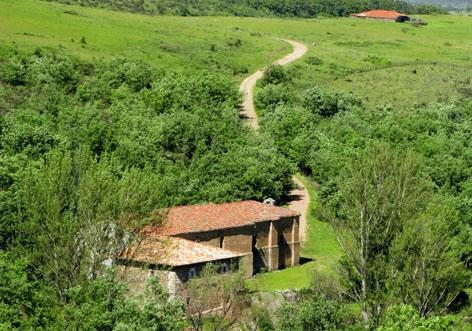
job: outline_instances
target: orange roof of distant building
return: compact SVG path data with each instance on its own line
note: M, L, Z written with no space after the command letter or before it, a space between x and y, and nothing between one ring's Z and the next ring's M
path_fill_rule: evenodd
M196 242L174 237L164 237L156 235L145 236L142 241L129 246L120 256L121 259L131 260L145 263L161 265L174 266L193 265L191 264L205 263L235 258L242 256L243 254L226 250L216 247L209 246Z
M252 225L259 222L280 220L282 218L298 216L297 212L268 204L261 203L256 201L242 201L229 203L196 205L173 207L168 210L166 219L161 226L148 226L143 229L143 233L154 233L162 235L174 235L188 233L200 232Z
M406 16L406 14L400 13L396 11L382 10L372 10L370 11L366 11L361 13L353 14L350 16L361 17L371 18L384 19L396 19L400 16Z

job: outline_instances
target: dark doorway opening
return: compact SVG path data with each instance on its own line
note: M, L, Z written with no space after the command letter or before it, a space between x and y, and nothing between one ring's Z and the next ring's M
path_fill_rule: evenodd
M253 235L252 242L253 264L253 272L256 273L260 273L262 269L262 268L266 268L266 266L264 260L263 255L260 249L257 248L257 237Z
M284 234L280 234L278 238L279 261L279 267L278 265L279 270L281 269L285 269L286 267L286 256L288 252L289 248L287 243L283 235Z

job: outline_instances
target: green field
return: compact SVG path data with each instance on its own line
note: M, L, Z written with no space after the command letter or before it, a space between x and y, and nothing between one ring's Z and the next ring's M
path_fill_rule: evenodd
M243 75L272 61L290 50L289 46L284 43L266 35L258 34L244 27L244 21L236 19L206 18L194 17L190 18L165 16L155 17L49 3L36 0L0 0L0 42L17 45L19 49L33 51L38 47L73 55L88 60L118 56L137 60L141 59L166 69L191 71L195 70L226 71L238 75ZM84 36L86 44L79 42Z
M429 25L415 28L411 25L342 18L302 20L226 17L154 17L56 4L32 0L0 0L0 41L16 44L19 49L33 50L40 47L75 55L88 60L119 55L135 59L143 59L164 68L190 71L203 69L228 72L240 80L247 73L267 64L289 51L289 46L273 37L292 38L306 43L310 49L309 54L294 65L296 87L302 89L315 84L328 89L339 89L357 94L363 98L368 105L388 104L401 107L444 100L452 96L458 96L461 86L469 83L472 76L472 18L465 16L434 16L422 17ZM314 57L320 58L321 64L307 64ZM83 36L88 44L79 43Z
M389 104L403 108L416 104L428 103L442 101L449 97L460 96L459 87L470 83L472 75L472 42L468 36L472 31L472 21L469 17L457 16L422 17L429 24L423 27L414 27L410 25L349 19L323 20L316 22L316 30L308 35L303 33L303 39L313 46L307 57L315 56L322 60L322 65L310 65L304 61L297 67L299 75L296 84L300 89L314 84L333 90L343 90L358 95L370 106Z

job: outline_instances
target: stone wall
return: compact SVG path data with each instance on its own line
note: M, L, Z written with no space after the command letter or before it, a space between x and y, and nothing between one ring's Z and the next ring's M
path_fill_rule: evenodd
M296 218L289 218L280 220L274 223L275 228L277 233L278 257L278 269L282 268L294 266L299 264L300 249L299 234L299 230L298 217Z
M167 270L163 269L156 269L155 267L147 265L138 266L138 265L131 266L117 265L117 278L122 281L126 282L128 284L129 294L132 296L138 295L144 291L150 277L154 276L158 278L161 285L167 289L171 295L176 295L181 297L186 301L186 295L185 284L190 278L199 275L206 263L195 264L175 267ZM214 264L221 268L220 272L224 273L225 270L230 271L238 268L241 262L239 258L233 259L224 259L219 261L215 261Z
M270 271L277 270L281 268L293 266L299 264L300 249L298 217L293 218L285 218L274 221L260 222L254 225L235 228L195 233L191 233L179 235L182 238L194 241L198 241L204 244L246 254L242 260L243 265L249 277L258 272L264 269Z
M171 270L161 270L149 269L145 267L117 265L117 278L122 281L126 282L128 285L128 291L131 296L139 295L141 293L145 290L150 277L154 276L158 278L160 283L172 294L176 294L181 283L178 280L176 273Z
M245 270L248 277L253 276L253 254L252 250L254 226L243 226L245 227L231 228L227 229L203 232L184 234L177 236L188 240L200 242L204 244L244 254L244 255L241 259L241 267Z

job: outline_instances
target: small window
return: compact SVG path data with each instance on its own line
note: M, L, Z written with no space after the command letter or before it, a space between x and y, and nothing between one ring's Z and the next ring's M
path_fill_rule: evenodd
M228 273L229 271L229 267L227 263L224 263L220 265L220 272L223 273Z
M190 268L188 272L188 277L189 279L194 277L196 276L196 272L195 268Z

